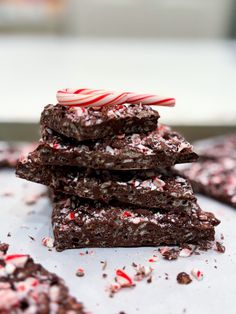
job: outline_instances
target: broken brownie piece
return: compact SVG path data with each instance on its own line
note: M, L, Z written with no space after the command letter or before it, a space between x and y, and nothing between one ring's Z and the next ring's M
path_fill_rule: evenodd
M180 173L189 179L193 185L194 190L228 204L236 208L236 159L226 158L221 158L214 160L202 160L196 163L192 164L179 168L178 172Z
M91 247L117 247L148 246L171 245L179 245L185 243L199 244L205 241L210 241L214 240L214 227L220 223L212 213L208 213L201 210L197 204L192 204L188 211L162 211L154 212L149 209L142 209L123 205L122 207L116 204L106 204L95 201L83 199L75 196L69 196L58 192L54 192L52 222L55 240L56 249L59 251L72 248Z
M31 153L32 160L40 164L77 166L98 169L126 170L139 169L154 169L158 167L169 167L179 163L193 162L198 158L197 154L193 152L192 146L180 135L176 132L171 131L169 127L162 125L154 131L147 134L118 135L93 142L79 142L62 136L48 128L42 129L42 139L39 145L35 151Z
M33 162L29 157L18 162L16 173L18 177L31 181L47 185L51 188L65 193L87 198L105 201L117 200L121 202L133 204L144 207L171 209L184 209L189 207L196 199L189 183L184 179L171 173L162 174L158 171L151 170L141 171L128 171L130 172L99 170L90 170L85 168L52 166L44 166Z
M46 106L41 116L41 125L46 126L54 130L60 134L77 139L79 141L102 138L117 134L143 133L152 131L156 129L159 116L158 112L154 110L149 106L139 104L137 105L131 105L127 104L115 106L107 106L99 108L99 110L92 108L85 108L70 106L63 106L58 104L54 106L50 105Z
M64 281L55 274L51 273L39 264L36 264L29 255L17 254L12 255L6 255L0 256L0 312L5 314L9 313L13 314L28 313L68 313L81 314L85 312L81 303L77 302L75 298L70 295L67 287L65 286Z

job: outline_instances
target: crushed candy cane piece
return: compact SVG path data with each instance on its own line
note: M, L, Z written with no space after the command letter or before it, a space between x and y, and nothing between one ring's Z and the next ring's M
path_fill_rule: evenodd
M187 248L184 248L180 250L179 255L181 257L188 257L192 255L193 251Z
M85 272L83 268L78 268L76 272L76 276L81 277L83 277L85 274Z
M193 268L191 272L192 276L195 278L199 281L203 280L204 275L203 277L203 272L197 268Z
M130 276L126 274L123 270L119 269L117 269L116 272L117 279L120 284L125 285L133 285L133 282Z
M75 219L75 213L74 212L70 212L67 216L66 218L71 221Z
M54 240L50 237L44 237L42 240L42 244L48 248L53 248L54 246Z
M8 264L8 263L12 264L17 267L24 267L29 258L29 256L24 254L14 254L10 255L6 255L4 258L5 263Z
M136 268L136 272L134 276L134 280L136 281L140 281L147 277L149 277L153 271L153 270L154 269L149 266L144 266L138 265Z

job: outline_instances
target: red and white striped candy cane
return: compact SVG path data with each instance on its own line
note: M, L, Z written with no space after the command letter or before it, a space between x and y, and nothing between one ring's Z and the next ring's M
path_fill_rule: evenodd
M162 97L158 95L146 94L142 94L126 92L119 93L110 91L81 88L83 89L67 89L59 90L56 96L59 104L68 106L91 107L99 107L109 105L117 105L127 103L133 104L140 103L147 105L171 106L175 106L175 99Z
M107 92L109 91L99 90L80 89L78 90L67 89L65 90L61 90L57 92L57 99L59 104L71 106L92 107L99 107L107 105L116 105L123 104L126 102L127 98L127 93Z
M151 105L156 106L154 105L167 106L174 106L175 104L175 99L173 98L166 98L159 96L161 95L144 94L132 93L128 93L128 97L127 101L128 103L133 104L141 103L145 105Z

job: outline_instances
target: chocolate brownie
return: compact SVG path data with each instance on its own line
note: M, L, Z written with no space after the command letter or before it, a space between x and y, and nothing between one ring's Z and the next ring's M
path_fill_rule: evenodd
M44 166L34 163L29 156L27 159L19 160L16 172L17 176L27 180L47 185L53 189L69 194L92 199L101 200L108 202L114 199L126 203L136 204L143 207L172 209L173 208L188 208L190 204L196 200L190 185L186 180L178 176L174 177L172 173L160 174L160 171L131 171L127 172L121 171L93 170L89 170L85 168L52 166Z
M53 202L53 207L52 222L56 248L59 251L72 248L91 247L121 247L144 246L175 245L180 245L184 243L200 244L206 241L210 241L214 240L214 227L220 223L213 214L202 211L197 204L192 204L188 211L171 211L167 212L162 210L155 212L148 209L143 209L126 206L120 206L101 203L97 201L87 200L74 196L69 196L61 193L55 192Z
M31 154L31 158L37 163L53 165L63 165L77 166L98 169L127 170L136 169L154 169L158 167L169 167L179 163L192 162L197 160L197 154L193 152L192 146L178 133L172 131L169 127L161 125L155 131L145 134L119 135L91 142L78 142L62 136L48 128L42 129L42 139L37 149Z
M223 202L228 204L236 208L236 159L226 158L221 158L214 160L202 160L196 163L184 166L182 169L182 167L177 171L189 179L193 185L194 190L209 196Z
M80 141L92 139L97 139L111 136L115 134L121 134L140 133L152 131L156 129L159 116L158 112L154 110L149 106L141 105L130 105L126 104L113 107L114 106L106 106L96 110L92 108L82 108L78 107L64 106L58 104L56 105L47 105L41 115L41 125L46 126L65 136L74 138Z
M29 255L16 254L12 255L0 255L0 313L4 314L37 313L41 314L45 313L58 314L68 313L73 314L81 314L85 312L81 303L77 302L75 298L70 295L67 287L65 286L64 281L55 274L51 273L39 264L36 264Z

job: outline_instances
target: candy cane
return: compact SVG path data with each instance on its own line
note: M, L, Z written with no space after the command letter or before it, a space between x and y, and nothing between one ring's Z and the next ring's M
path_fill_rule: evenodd
M67 89L59 90L56 95L59 104L68 106L89 107L98 107L110 105L118 105L126 103L134 104L139 103L146 105L175 106L175 98L165 98L158 95L146 94L140 94L128 92L119 93L110 91L100 90L96 90L84 88L81 89Z

